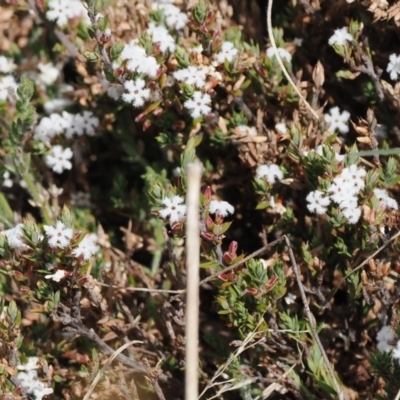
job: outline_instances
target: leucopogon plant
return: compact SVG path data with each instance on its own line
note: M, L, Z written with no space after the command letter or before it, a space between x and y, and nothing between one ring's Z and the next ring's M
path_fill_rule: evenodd
M124 398L182 398L182 372L185 366L185 239L187 179L188 166L198 158L204 165L199 213L201 248L201 307L199 370L202 398L266 398L358 398L394 399L399 391L398 273L398 191L400 179L396 145L397 126L392 115L399 115L398 87L381 78L396 81L400 73L397 53L392 49L377 56L380 49L375 30L391 31L380 22L374 24L369 13L388 9L384 2L340 1L342 24L327 1L282 2L276 6L268 47L248 40L233 20L232 2L211 2L135 1L131 3L53 0L42 2L11 2L5 9L22 28L14 39L0 27L0 85L1 173L4 189L0 193L0 292L3 299L0 309L0 394L5 398L60 396L72 399L90 396L97 375L102 378L95 396L101 399L102 391ZM365 368L366 381L360 384L355 371ZM116 357L117 363L110 368L106 357ZM341 91L357 94L347 99Z

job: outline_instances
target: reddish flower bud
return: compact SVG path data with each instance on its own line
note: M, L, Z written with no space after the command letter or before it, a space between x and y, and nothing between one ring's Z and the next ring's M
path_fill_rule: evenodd
M102 44L104 44L108 43L111 38L111 30L108 28L101 34L99 39Z
M205 222L207 229L212 230L214 225L214 222L210 216L208 216L205 221Z
M224 218L221 214L217 213L215 215L215 223L219 225L220 225L224 222Z
M135 122L141 122L146 115L145 113L141 113L135 118Z
M270 280L266 283L265 287L266 291L270 291L276 283L278 281L278 277L276 276L274 276L270 278Z
M184 121L183 120L179 120L175 122L174 122L172 126L172 129L176 130L180 130L185 128L186 125Z
M211 198L211 190L210 186L207 186L204 192L204 197L208 200L212 199Z
M260 294L260 290L256 288L247 288L245 293L248 294L255 296L259 295Z
M113 70L113 76L117 78L121 76L124 72L125 71L121 68L115 68L117 69Z
M230 265L236 258L236 255L232 254L228 252L224 252L223 256L223 260L224 260L226 264Z
M201 232L201 237L206 240L210 241L214 241L216 237L215 236L213 233L207 232Z
M235 254L236 255L237 250L238 246L238 243L236 241L232 241L229 246L228 252L229 251L231 254Z
M12 271L12 273L17 280L20 281L24 280L25 278L24 274L19 271Z
M143 131L145 131L149 129L152 125L152 121L148 119L149 120L146 120L143 124L143 128L142 126Z
M158 108L153 111L153 115L156 117L157 117L164 113L164 110L163 109L159 107L160 108Z

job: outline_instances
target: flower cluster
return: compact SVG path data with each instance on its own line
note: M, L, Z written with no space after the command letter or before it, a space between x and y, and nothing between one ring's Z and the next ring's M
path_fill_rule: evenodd
M22 388L30 395L32 395L37 400L42 400L44 396L51 395L54 389L45 387L44 383L39 379L38 375L39 361L37 357L29 357L28 362L24 365L18 365L17 369L18 369L17 379L21 384Z
M82 2L78 0L50 0L47 5L49 10L46 13L46 17L50 20L56 22L58 26L63 27L68 24L70 20L75 19L84 18L85 22L89 23L87 12Z
M271 184L274 184L278 179L278 181L283 179L283 173L279 166L275 164L272 164L268 165L259 165L256 171L256 177L260 179L261 178L265 178L265 180Z
M347 124L350 117L350 113L346 110L341 113L340 112L339 107L335 107L331 108L328 114L327 112L324 116L325 121L329 124L329 130L334 133L337 129L340 133L346 134L344 133L348 133L349 129Z
M46 142L59 135L63 135L70 140L74 135L78 136L82 136L83 134L92 135L94 134L95 130L99 125L99 119L93 115L93 112L87 111L77 114L72 114L63 110L61 115L57 113L53 113L47 117L43 117L34 129L34 139Z

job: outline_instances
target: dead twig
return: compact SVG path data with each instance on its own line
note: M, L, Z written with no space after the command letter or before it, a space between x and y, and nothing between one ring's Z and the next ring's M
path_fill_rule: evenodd
M284 236L285 241L288 247L291 264L293 268L300 292L304 307L309 323L311 329L311 333L320 351L326 365L329 374L331 378L338 396L339 400L345 400L345 396L337 381L334 371L331 365L321 342L318 335L316 327L315 319L310 310L304 289L301 279L300 272L296 262L291 243L288 237Z

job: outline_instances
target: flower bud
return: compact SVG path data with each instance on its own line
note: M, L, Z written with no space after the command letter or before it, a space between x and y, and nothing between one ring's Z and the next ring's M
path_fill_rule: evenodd
M223 257L224 262L229 265L236 259L236 255L232 254L228 252L224 252Z
M112 29L108 28L101 34L99 39L102 44L104 44L108 43L111 38L111 30Z
M278 281L278 277L277 276L273 276L273 278L272 276L266 284L265 287L266 291L270 291L276 283Z
M207 200L211 200L211 190L210 186L207 186L204 192L204 196Z
M229 246L228 252L229 251L231 254L235 254L236 255L237 250L238 246L238 243L236 241L232 241Z
M209 216L208 216L205 221L205 222L207 229L212 230L214 226L214 222L212 218Z
M206 240L210 241L214 241L216 238L214 234L210 232L201 232L201 237Z
M256 296L260 294L260 290L256 288L247 288L245 292L246 294L250 294L251 295Z
M147 119L143 124L142 128L144 132L145 131L148 130L152 125L152 121L149 119Z

